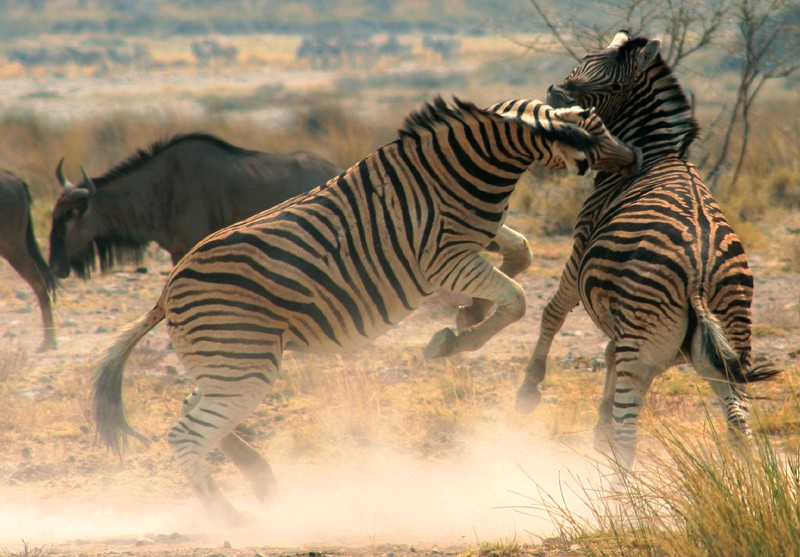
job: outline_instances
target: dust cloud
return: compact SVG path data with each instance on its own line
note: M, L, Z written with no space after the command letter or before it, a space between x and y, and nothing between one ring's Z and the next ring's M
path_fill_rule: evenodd
M456 458L419 460L387 450L366 450L327 462L312 462L269 455L281 491L268 506L259 506L241 484L232 495L233 503L254 516L254 526L234 531L214 527L186 486L186 499L152 496L147 504L137 503L137 492L148 488L131 486L131 497L121 500L116 491L98 503L96 495L89 501L82 499L81 490L54 495L40 493L38 498L0 498L0 547L10 551L24 539L31 546L79 540L107 543L131 543L143 538L162 538L176 532L194 543L216 545L228 540L236 547L259 545L276 547L365 546L385 543L418 544L469 544L504 541L535 542L556 532L544 513L529 507L538 498L540 488L552 495L569 494L576 478L596 478L601 473L590 448L583 457L580 452L551 440L538 439L514 429L487 425ZM570 503L570 510L581 507L576 496Z

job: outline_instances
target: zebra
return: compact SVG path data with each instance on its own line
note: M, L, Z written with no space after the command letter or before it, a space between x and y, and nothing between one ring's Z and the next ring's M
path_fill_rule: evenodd
M122 400L123 365L139 339L165 318L172 345L196 387L166 438L175 458L210 517L234 525L246 520L216 487L203 457L218 444L251 484L257 498L265 500L276 483L268 462L232 430L256 408L277 378L284 349L322 353L355 348L384 333L418 307L426 297L441 288L492 301L498 307L483 321L458 332L446 327L434 335L424 352L429 359L479 348L498 331L525 314L524 290L480 254L501 230L510 195L521 174L534 162L582 173L591 167L611 172L636 171L641 155L609 134L593 111L576 108L554 110L535 100L506 113L482 109L456 98L451 106L439 98L408 117L397 138L324 185L214 233L200 242L174 267L154 308L122 330L100 359L94 381L93 406L100 439L119 455L130 435L147 442L127 421Z
M637 422L642 401L654 378L676 363L690 362L722 401L730 439L737 440L751 436L745 399L745 383L765 380L780 372L770 363L751 366L751 307L753 280L742 245L692 164L687 161L689 147L700 131L679 83L661 56L659 39L633 38L622 30L605 50L587 55L561 85L550 85L546 101L554 106L592 106L612 133L643 151L643 162L638 173L622 176L601 172L595 176L593 191L585 201L574 229L574 243L556 291L544 308L538 339L517 396L517 410L530 413L540 402L539 384L544 380L549 349L567 314L581 302L596 325L611 339L605 351L607 373L594 434L596 449L612 451L622 469L630 469L635 459Z

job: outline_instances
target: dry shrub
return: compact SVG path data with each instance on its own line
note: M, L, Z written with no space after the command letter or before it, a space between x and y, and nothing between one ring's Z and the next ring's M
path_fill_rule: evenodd
M539 224L537 233L548 235L571 235L578 214L586 198L592 190L591 180L554 172L533 166L520 180L511 199L511 208L537 217Z
M27 367L29 360L29 353L17 342L11 344L0 350L0 383L5 383L10 379L24 373Z

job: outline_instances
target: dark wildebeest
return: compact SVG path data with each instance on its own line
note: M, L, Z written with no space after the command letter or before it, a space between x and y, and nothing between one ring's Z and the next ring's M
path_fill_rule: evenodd
M99 177L92 179L84 171L83 182L75 186L64 178L61 160L55 173L64 189L53 210L50 244L50 266L56 277L68 277L71 268L80 278L88 278L99 255L101 270L107 270L121 260L141 261L142 252L148 242L154 241L171 254L173 263L177 263L189 249L209 234L326 182L343 170L315 154L302 151L287 153L266 153L242 149L209 134L193 133L152 144L148 150L141 150Z
M31 197L26 183L10 171L0 170L0 256L4 257L15 270L28 282L35 293L40 307L44 330L44 339L38 351L50 350L56 347L56 340L51 303L51 299L55 294L55 279L41 253L34 234L30 211Z

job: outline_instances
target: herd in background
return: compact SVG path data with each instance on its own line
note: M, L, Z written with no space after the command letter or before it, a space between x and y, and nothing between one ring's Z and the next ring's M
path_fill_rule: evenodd
M580 303L610 340L606 353L606 382L595 433L597 447L610 448L623 470L633 465L640 407L652 380L676 362L689 361L720 398L731 440L737 444L750 438L744 386L780 373L770 362L754 366L751 351L753 279L741 244L687 156L699 129L682 89L660 53L660 41L618 33L607 48L587 55L562 83L549 87L546 106L534 101L508 101L483 110L460 100L452 107L440 100L408 118L399 138L345 171L306 152L286 161L286 174L275 183L268 180L268 154L246 151L204 134L181 136L139 152L102 176L73 185L56 171L64 190L53 212L50 261L55 275L88 277L98 257L102 270L127 257L137 257L146 242L155 241L170 252L176 265L152 311L121 331L106 353L95 380L94 407L101 439L118 451L129 434L143 439L126 420L121 389L124 363L137 341L165 317L173 346L197 386L167 438L176 460L210 515L234 524L242 518L215 486L203 458L214 445L230 456L260 498L266 498L274 481L268 462L233 432L260 401L276 377L284 349L333 351L350 348L391 328L438 288L467 293L474 303L457 311L456 326L436 332L424 352L429 359L477 348L524 313L524 291L511 277L525 269L530 260L526 239L503 224L509 196L520 174L533 162L577 171L600 170L576 223L573 249L557 290L544 309L538 342L517 395L517 408L527 413L538 405L550 346L568 313ZM55 283L34 243L24 240L31 230L24 183L8 174L6 189L18 191L17 237L31 261L21 264L19 253L1 252L37 291L52 292ZM184 237L169 228L180 219L169 211L192 202L198 182L237 187L231 173L252 176L251 188L265 187L261 194L229 191L212 203L195 205ZM244 218L232 204L239 195L264 196L262 207L249 201ZM53 328L48 296L39 297L46 330ZM192 176L195 165L179 162L198 154L210 164ZM480 255L486 249L504 255L499 270Z
M19 65L28 73L44 70L50 73L58 73L64 66L75 66L101 76L114 72L132 69L143 71L162 68L166 65L185 65L193 61L197 67L218 70L235 67L243 58L239 48L225 41L210 37L192 40L189 46L190 60L185 58L171 61L157 60L145 42L130 42L120 39L99 41L95 44L54 48L43 46L11 49L6 56L9 62ZM394 34L379 36L368 29L319 31L303 38L294 53L296 61L313 69L333 70L345 67L363 69L371 68L383 60L407 60L415 50L412 44ZM461 48L461 40L451 34L425 35L417 51L419 56L441 62L458 59Z

